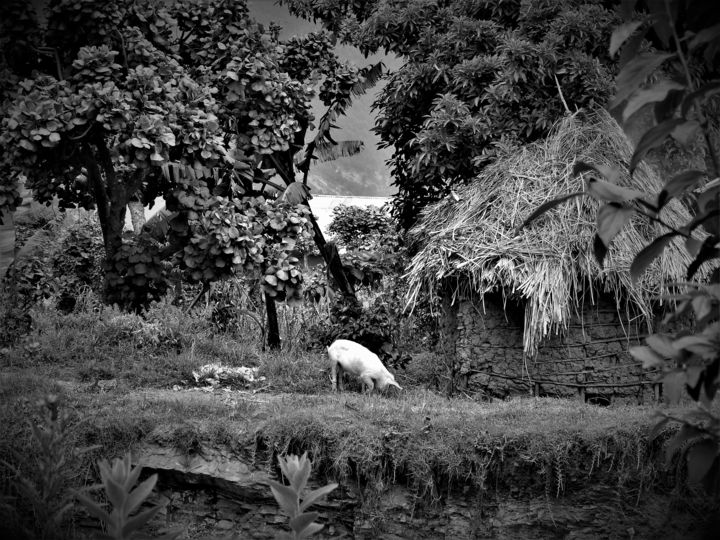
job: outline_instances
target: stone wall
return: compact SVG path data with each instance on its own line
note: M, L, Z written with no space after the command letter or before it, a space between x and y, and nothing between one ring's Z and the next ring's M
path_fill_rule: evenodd
M468 391L484 394L490 397L507 397L513 395L529 395L571 397L600 404L615 402L650 403L657 399L659 390L653 383L651 378L627 352L629 346L640 344L645 329L621 316L613 299L602 298L594 305L586 305L579 316L572 319L565 334L550 336L543 341L536 358L523 358L523 343L524 307L511 301L504 304L500 295L485 295L484 303L465 299L455 304L456 314L455 349L461 385Z

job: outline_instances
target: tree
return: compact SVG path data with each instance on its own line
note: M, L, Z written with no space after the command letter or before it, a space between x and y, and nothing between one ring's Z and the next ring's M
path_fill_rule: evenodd
M323 350L336 339L344 338L356 341L380 356L383 362L403 369L411 357L403 350L401 339L403 328L407 328L408 319L403 300L405 289L401 276L407 260L403 239L394 220L386 207L369 206L365 208L348 205L340 205L334 209L328 231L343 253L343 265L347 276L353 286L366 292L361 303L331 302L328 319L309 327L309 345ZM318 280L304 292L310 300L317 301L323 294L323 283Z
M717 94L720 87L720 14L705 2L664 0L660 2L625 3L624 23L614 29L608 50L613 56L620 51L621 67L616 79L616 90L611 106L616 116L626 121L642 109L652 108L655 125L643 134L629 163L610 168L579 162L574 168L576 174L585 175L587 180L584 192L561 197L540 206L525 222L526 227L537 217L572 198L589 196L600 202L594 247L597 260L602 263L614 238L632 217L639 215L654 225L659 234L636 255L629 270L633 279L638 279L671 242L682 241L688 253L687 282L665 285L664 297L675 303L675 310L664 320L660 331L647 337L645 345L632 347L629 352L647 368L658 368L667 402L677 403L685 391L699 406L678 416L662 412L651 436L657 436L669 421L682 425L667 446L668 462L679 452L686 459L689 483L702 483L709 489L720 490L720 417L713 411L712 403L720 386L720 177L720 148L717 137L720 124ZM707 170L684 170L669 178L660 193L650 194L618 187L613 181L618 169L627 166L631 172L654 149L660 148L670 138L686 146L698 138L705 143ZM694 218L682 228L674 228L663 220L663 209L675 197L693 209ZM668 324L682 321L681 329L676 331Z
M349 105L353 96L376 82L383 66L360 69L340 63L334 55L329 34L321 32L280 42L276 26L266 29L250 20L245 2L232 0L110 0L100 8L91 0L48 0L41 26L30 2L12 0L1 7L3 62L2 111L0 210L11 210L18 204L17 179L23 174L37 201L48 203L56 199L61 208L97 208L106 252L106 298L137 309L164 292L169 268L179 267L189 280L207 283L246 270L262 272L267 299L295 299L301 279L296 260L287 255L309 222L317 243L324 248L324 238L307 207L307 172L313 159L358 152L359 143L334 141L330 134L334 121ZM145 236L129 237L122 235L127 203L138 200L148 205L162 195L172 216L166 241L160 244ZM328 108L315 138L304 148L306 133L313 127L310 100L317 90ZM295 156L305 150L298 170L305 175L296 183ZM352 297L351 287L342 291Z
M383 49L401 56L406 63L392 75L374 105L379 112L375 129L384 147L392 147L391 168L397 192L393 211L403 227L409 228L425 206L449 194L454 185L470 181L497 154L498 148L522 144L544 137L566 108L602 106L610 95L614 63L604 46L617 17L605 1L580 0L553 2L542 0L408 0L285 0L292 13L320 20L342 40L351 42L367 53Z
M372 206L365 208L355 206L341 205L334 209L328 231L344 250L343 263L345 271L353 286L377 287L381 285L384 277L401 273L405 260L405 251L401 235L397 232L397 225L386 208Z

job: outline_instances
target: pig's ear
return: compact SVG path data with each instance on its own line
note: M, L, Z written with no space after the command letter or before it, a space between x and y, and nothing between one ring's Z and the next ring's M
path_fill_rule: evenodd
M396 381L392 380L388 382L390 383L389 384L394 386L398 388L399 390L403 390L402 388Z

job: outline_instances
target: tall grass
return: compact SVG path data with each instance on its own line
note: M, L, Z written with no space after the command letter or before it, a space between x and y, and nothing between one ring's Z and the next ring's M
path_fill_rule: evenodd
M304 325L323 316L322 307L315 306L310 310L283 304L277 305L284 345L282 351L264 351L260 333L255 324L239 319L232 331L220 332L212 321L211 306L203 306L188 313L166 301L154 304L142 315L121 312L117 307L102 305L92 291L88 290L79 295L72 313L64 313L49 305L37 305L30 312L32 322L30 332L15 345L3 350L0 360L5 366L20 369L34 367L53 378L96 384L116 378L121 387L183 387L194 384L193 372L208 363L231 367L257 367L266 380L255 387L274 391L308 393L321 391L327 387L323 355L306 351L302 337Z

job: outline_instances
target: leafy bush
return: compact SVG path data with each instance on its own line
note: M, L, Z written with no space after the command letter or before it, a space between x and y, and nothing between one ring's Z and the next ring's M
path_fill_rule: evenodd
M212 329L206 318L208 311L186 314L166 300L152 305L144 315L124 313L117 307L105 306L94 293L88 292L76 299L76 307L72 313L65 314L50 306L38 306L29 311L32 321L31 330L8 351L7 358L25 365L45 365L52 370L74 370L81 380L92 381L117 378L133 385L168 386L192 379L192 369L211 361L231 359L235 358L240 345L236 342L220 351L213 347Z
M303 297L306 303L318 304L323 299L328 297L329 286L327 280L326 274L323 269L317 267L305 272L304 276Z
M68 486L71 482L72 469L79 456L93 448L71 449L68 440L69 414L60 410L57 395L48 395L39 403L40 413L40 423L29 422L34 446L31 460L26 456L17 456L14 460L17 465L4 461L4 465L14 473L13 483L15 490L8 498L13 504L0 504L12 517L18 530L12 531L14 537L18 535L27 538L35 538L45 540L67 537L67 523L68 515L73 505L73 496ZM26 507L29 511L28 516L23 512Z
M351 303L339 298L332 302L327 319L311 325L307 330L309 347L322 350L336 339L348 339L358 342L377 354L385 363L403 369L411 357L402 351L402 329L413 324L403 312L402 281L399 277L404 265L406 252L395 222L386 209L371 206L366 208L341 205L333 209L333 219L329 228L344 250L343 262L348 279L354 286L367 288L365 306L357 302ZM326 288L321 277L317 274L310 282L310 287L306 292L306 297L316 302L323 298Z
M3 330L0 334L0 347L7 347L17 344L21 337L25 335L30 331L32 323L32 318L26 309L13 304L8 295L4 293L0 295L0 326Z
M333 217L328 229L340 245L345 251L343 255L343 265L349 280L354 287L380 288L383 278L401 272L404 265L404 255L403 240L397 229L396 224L386 209L373 206L363 208L355 206L340 205L333 210Z
M141 350L146 354L177 349L181 344L179 336L171 324L166 324L158 314L159 309L146 318L140 315L124 313L115 307L103 306L98 300L96 304L86 298L93 293L88 293L82 300L81 307L72 313L65 314L51 307L38 306L31 311L34 326L25 341L38 343L37 354L67 364L76 359L100 358L104 355L117 357L119 361L126 355L130 356Z
M359 343L378 355L385 364L398 368L404 368L411 358L396 347L398 330L400 324L402 307L396 302L388 302L381 294L367 308L358 303L349 304L343 299L339 299L331 306L329 320L315 324L308 329L308 344L311 348L323 350L337 339L348 339Z
M30 329L30 309L40 303L53 306L66 313L73 311L78 297L85 291L100 290L102 286L102 260L104 255L99 227L87 214L77 213L60 220L51 221L46 227L34 233L20 252L2 282L2 311L0 315L0 323L9 330L0 339L6 345L14 343Z
M261 287L258 279L251 277L238 277L214 284L209 295L210 309L210 321L214 329L220 333L226 333L237 338L247 338L254 335L262 341L265 332L261 291Z
M374 249L381 248L391 250L399 245L399 239L394 221L385 209L375 206L361 207L349 205L339 205L332 210L332 220L327 230L340 243L350 249Z
M78 291L85 288L96 290L101 288L101 268L103 257L102 238L97 225L88 214L76 214L65 219L56 221L46 229L41 230L19 256L5 279L5 287L12 290L19 298L19 303L25 306L30 306L44 300L59 304L64 311L71 311L73 307L65 304L68 298L76 297Z
M77 222L70 227L52 257L52 278L54 282L50 287L57 299L58 308L65 312L72 311L79 290L88 289L98 292L102 290L102 264L104 257L104 251L100 229L96 221L85 214L80 216Z
M169 273L170 265L162 260L160 247L145 236L139 237L122 243L113 257L105 261L104 268L108 287L106 291L106 300L110 303L119 305L137 312L147 308L151 302L160 300L166 293L170 285Z

